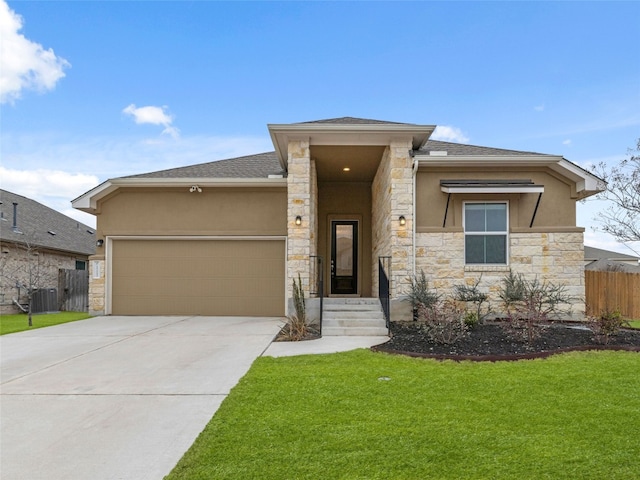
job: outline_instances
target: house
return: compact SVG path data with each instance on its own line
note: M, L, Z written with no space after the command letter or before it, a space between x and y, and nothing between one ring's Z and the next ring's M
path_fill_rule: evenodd
M607 270L616 269L620 271L640 272L640 258L634 256L592 247L584 246L584 255L585 269L590 270Z
M5 190L0 190L0 313L15 313L19 311L18 305L26 304L27 285L41 289L58 289L59 270L86 270L89 256L95 254L95 230L31 199Z
M104 243L91 258L91 312L108 314L255 315L283 316L289 312L293 281L300 276L306 295L317 296L321 279L325 298L379 298L379 287L388 287L392 320L410 319L411 307L405 299L412 278L424 270L431 285L444 294L456 284L481 280L481 286L494 296L502 278L511 269L530 278L546 278L565 285L569 294L584 298L583 228L576 226L576 202L604 189L602 180L560 156L450 143L429 139L436 126L397 123L348 117L303 123L267 125L275 151L120 178L110 179L71 202L75 208L97 215L97 240ZM583 310L585 305L578 300L573 309ZM317 309L312 298L310 311Z

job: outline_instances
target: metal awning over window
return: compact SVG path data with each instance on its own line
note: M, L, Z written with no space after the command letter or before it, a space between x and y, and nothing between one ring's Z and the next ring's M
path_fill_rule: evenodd
M532 216L529 227L532 227L536 216L544 189L544 185L536 185L532 180L528 179L498 180L441 180L440 185L441 191L448 194L447 202L442 226L445 227L447 218L451 194L463 193L498 194L529 193L538 193L538 198Z
M485 193L489 194L498 193L544 193L544 186L534 184L532 180L514 179L516 180L440 180L441 191L445 193Z

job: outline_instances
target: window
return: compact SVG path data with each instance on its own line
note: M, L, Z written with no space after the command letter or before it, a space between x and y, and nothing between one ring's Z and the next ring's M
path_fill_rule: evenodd
M76 265L76 270L86 270L86 261L78 260L77 259L75 263Z
M507 243L508 221L507 202L493 203L487 202L483 203L467 202L464 206L464 216L463 220L465 233L465 264L507 264Z

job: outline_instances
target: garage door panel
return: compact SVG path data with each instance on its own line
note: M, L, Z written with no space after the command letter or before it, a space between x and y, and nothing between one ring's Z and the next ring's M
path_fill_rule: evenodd
M219 315L284 316L285 276L285 249L283 240L114 240L112 251L112 313L126 315Z

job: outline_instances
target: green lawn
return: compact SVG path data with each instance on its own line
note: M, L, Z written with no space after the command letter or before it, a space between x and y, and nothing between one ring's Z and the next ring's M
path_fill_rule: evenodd
M538 360L493 363L449 362L403 357L361 350L346 353L280 358L260 357L220 407L213 419L166 479L565 479L621 479L640 478L640 354L627 352L575 352Z
M32 315L32 327L28 327L28 317L26 314L4 315L0 315L0 335L17 332L60 324L90 318L89 314L82 312L61 312L52 314L42 314Z
M635 328L640 329L640 320L633 320L629 322L632 328Z

